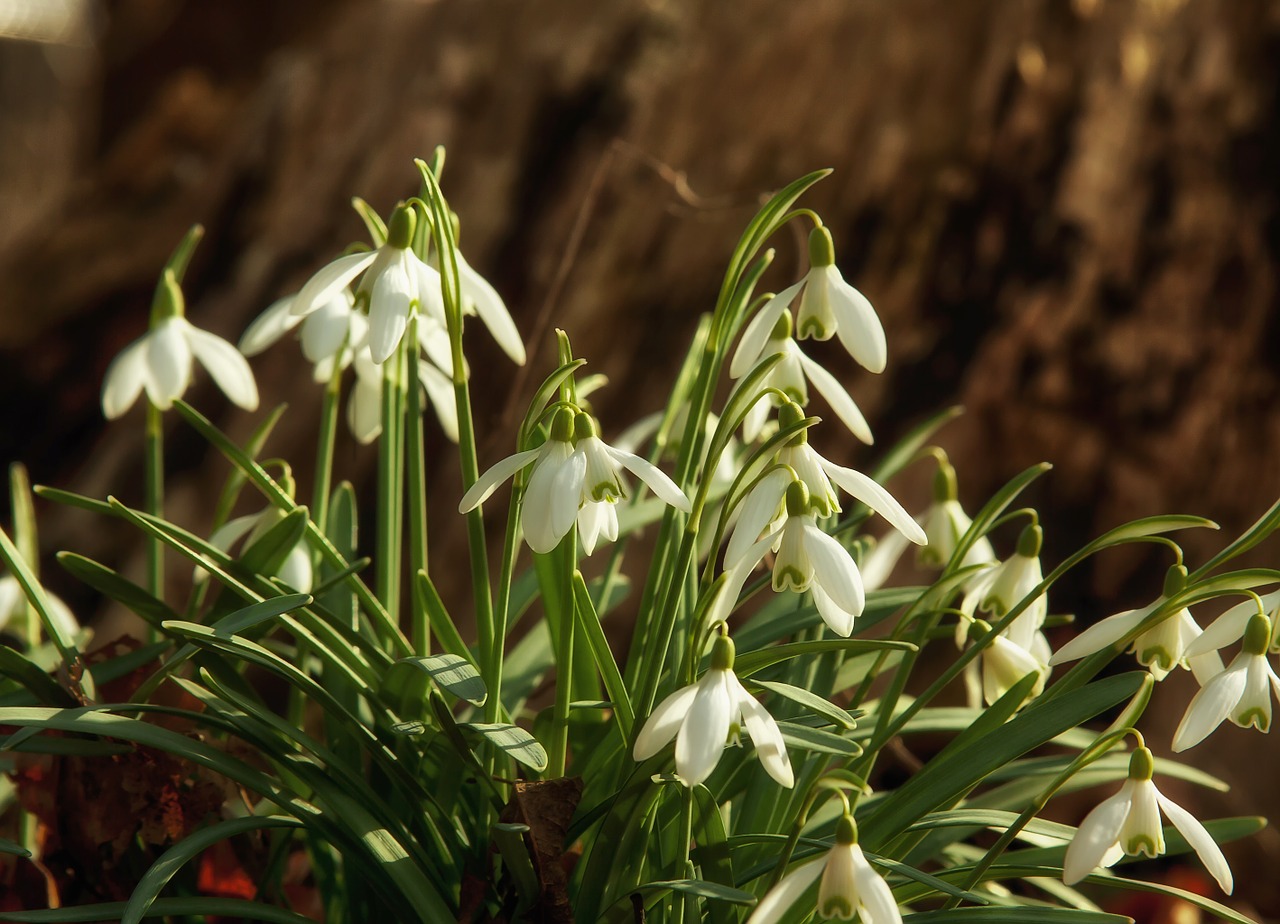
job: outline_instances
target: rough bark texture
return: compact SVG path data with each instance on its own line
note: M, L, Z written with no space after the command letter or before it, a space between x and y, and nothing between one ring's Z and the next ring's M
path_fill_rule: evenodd
M84 129L74 170L50 167L38 222L28 212L0 249L5 457L26 459L37 479L96 495L137 490L139 418L103 429L96 399L106 362L142 329L157 268L191 221L209 228L187 286L195 321L233 339L270 300L292 289L361 230L346 201L358 193L382 211L416 188L411 158L447 144L446 190L463 221L463 248L504 294L532 348L528 372L513 374L485 334L475 331L483 465L511 449L504 430L552 358L551 326L568 328L578 352L613 381L595 403L612 432L656 406L678 349L714 300L720 268L762 193L820 165L837 168L808 201L832 227L841 269L877 305L890 338L890 370L873 378L830 350L885 446L938 405L960 402L969 413L943 433L970 508L1024 466L1047 459L1057 465L1031 499L1042 511L1052 561L1123 519L1171 510L1209 515L1237 532L1275 500L1280 449L1280 323L1274 310L1280 233L1275 180L1280 151L1280 4L1263 0L1078 0L1070 2L672 2L303 2L190 4L122 0L110 6L97 71L67 111L79 112L97 91L100 129ZM1166 558L1117 553L1089 565L1053 605L1092 619L1157 593ZM284 346L256 366L265 403L291 402L274 450L311 438L316 389ZM175 516L196 528L222 465L175 423L171 475ZM121 563L120 534L44 509L45 544ZM433 510L451 510L460 491L455 464L441 454L430 473ZM1276 740L1226 731L1224 776L1246 783L1231 748L1276 749ZM235 435L252 427L204 384L193 397ZM803 241L781 241L773 285L786 284L800 262ZM555 277L580 217L586 233L560 289ZM343 444L341 463L367 471L373 453ZM1204 559L1217 537L1186 536L1189 560ZM898 490L922 504L924 472ZM1246 789L1239 805L1268 808ZM1251 860L1235 855L1241 881Z

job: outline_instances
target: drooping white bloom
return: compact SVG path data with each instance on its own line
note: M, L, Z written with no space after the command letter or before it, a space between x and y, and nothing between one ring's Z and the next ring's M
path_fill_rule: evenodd
M1141 664L1145 665L1156 680L1162 680L1177 666L1191 670L1202 685L1223 670L1222 662L1216 651L1209 651L1193 656L1188 656L1188 646L1203 633L1186 607L1170 614L1135 638L1130 646ZM1186 568L1180 565L1171 566L1166 578L1164 593L1148 606L1115 614L1090 627L1067 643L1052 656L1050 664L1055 665L1090 655L1121 640L1185 586Z
M1193 641L1188 644L1186 654L1192 658L1211 651L1215 651L1232 644L1243 636L1251 617L1259 611L1259 602L1249 598L1232 607L1222 614ZM1280 590L1260 597L1262 612L1268 614L1272 622L1272 632L1268 648L1270 653L1280 653L1280 597Z
M11 574L0 575L0 630L4 629L14 618L26 612L28 598L17 578ZM44 594L48 607L48 614L57 624L62 633L67 637L72 637L81 630L78 621L67 604L59 597L45 588Z
M727 635L721 634L715 640L711 656L711 666L699 681L672 693L657 706L637 735L632 755L639 762L654 756L674 737L676 774L687 786L693 787L706 780L715 768L731 734L736 742L738 730L744 726L756 748L759 759L768 774L782 786L789 788L794 785L794 777L782 734L775 720L754 697L749 694L733 672L734 645Z
M1227 668L1208 681L1193 698L1174 735L1173 750L1179 752L1198 744L1226 719L1243 728L1256 727L1264 733L1269 731L1272 714L1271 695L1280 696L1280 678L1267 660L1267 652L1272 631L1270 620L1264 615L1255 612L1245 630L1242 650Z
M1103 801L1086 816L1069 845L1064 859L1063 880L1068 885L1076 883L1097 868L1109 868L1125 855L1154 857L1164 854L1165 844L1161 822L1161 811L1195 851L1206 868L1226 893L1231 894L1233 887L1232 873L1221 850L1203 825L1188 812L1161 793L1152 781L1154 762L1150 751L1141 745L1132 753L1128 778L1117 794Z
M350 364L356 348L366 340L368 328L367 318L355 308L355 300L350 290L344 287L332 293L304 318L292 313L291 308L297 296L286 296L272 303L245 331L238 344L239 351L248 358L264 351L287 333L300 325L299 338L304 356L315 365L315 379L320 382L327 381L335 368L344 369Z
M112 362L106 371L101 398L104 415L109 419L118 418L130 408L144 390L153 406L165 410L184 394L191 380L194 359L200 362L231 401L246 410L256 410L258 403L258 391L248 363L234 346L222 338L194 326L185 318L182 294L172 270L166 269L149 332L125 348Z
M850 816L846 815L837 823L835 843L824 856L801 865L783 877L761 900L747 920L747 924L773 924L784 919L813 883L820 879L817 901L817 915L825 919L852 920L856 917L863 924L902 924L901 913L886 882L870 865L857 842L856 826Z
M614 506L625 494L622 472L624 468L642 480L662 501L687 513L691 508L688 498L672 480L651 463L641 457L609 445L599 438L595 423L587 413L561 407L553 419L550 438L538 449L524 451L502 460L479 477L460 502L459 511L465 513L482 503L502 482L533 462L534 468L523 497L521 521L529 548L539 553L552 551L577 521L581 529L585 551L591 555L600 536L615 540L619 530Z
M1024 700L1024 704L1042 693L1050 671L1049 664L1050 648L1047 640L1042 632L1037 631L1032 638L1030 648L1024 648L1002 634L997 634L979 655L980 664L982 697L986 704L991 705L1003 696L1016 684L1028 675L1035 675L1037 679ZM986 626L981 621L977 626Z
M750 372L762 359L780 353L784 356L761 383L761 389L775 389L802 407L808 403L808 383L812 383L855 437L867 444L874 443L870 428L851 396L833 375L802 352L792 336L792 318L788 308L790 299L785 292L772 298L747 325L730 365L730 377L740 378ZM768 416L769 407L782 403L777 395L764 395L754 403L744 419L743 436L749 443L760 435Z
M810 592L820 615L833 632L846 638L851 634L854 622L865 607L865 592L858 568L850 554L837 540L819 528L809 502L808 490L803 482L791 479L785 489L785 518L781 524L732 560L733 549L726 553L726 564L731 562L725 582L712 606L708 619L713 622L723 620L736 602L747 577L770 548L776 548L772 584L774 591ZM763 505L757 505L751 510L744 510L738 529L754 530L763 528ZM793 478L787 469L779 469L787 479ZM770 473L765 480L777 478L776 473Z
M456 251L463 312L467 315L478 316L503 351L518 365L523 365L526 360L525 347L506 305L494 287L466 261L460 250ZM434 267L438 267L438 255L433 253L429 262Z
M369 325L368 343L374 363L383 363L394 352L403 336L411 311L443 317L440 276L438 272L418 258L411 248L417 218L413 209L402 206L396 209L389 223L386 242L375 250L342 256L322 268L299 291L290 308L292 314L299 317L308 316L363 273L355 293L356 303L368 305Z
M943 455L934 479L932 505L919 517L929 542L919 553L918 560L923 567L943 567L951 560L961 540L971 527L972 521L959 502L955 470ZM995 564L997 559L989 539L981 535L971 544L960 563L960 567Z
M231 519L213 532L208 543L228 555L242 539L246 548L251 546L281 520L284 514L280 509L272 506L255 513ZM275 575L289 586L306 594L312 589L313 575L310 557L305 541L300 539L287 554ZM193 573L193 580L199 582L208 579L208 572L197 566Z
M1022 601L1043 579L1039 555L1042 539L1042 529L1034 524L1024 528L1014 555L982 574L980 582L970 585L976 590L980 585L983 589L980 599L980 608L1001 617ZM1040 631L1047 617L1047 599L1043 593L1032 600L1017 618L1004 630L1004 634L1017 645L1027 651L1032 649L1036 632Z

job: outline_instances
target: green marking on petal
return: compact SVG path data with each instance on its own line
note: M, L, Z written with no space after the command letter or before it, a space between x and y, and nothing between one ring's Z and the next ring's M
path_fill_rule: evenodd
M1255 707L1244 711L1234 718L1234 722L1242 728L1256 727L1265 734L1269 729L1270 719L1261 708Z
M1176 662L1174 657L1163 645L1141 650L1138 658L1139 662L1145 666L1150 666L1154 663L1160 670L1167 672L1172 670Z
M615 503L622 495L621 489L617 482L601 482L591 488L590 493L593 501Z
M779 570L775 570L773 577L773 587L775 591L790 590L802 592L809 586L804 574L793 566L784 566Z
M1127 855L1134 856L1142 854L1148 857L1155 857L1159 855L1156 845L1153 839L1146 835L1137 835L1129 840L1124 849Z
M853 905L843 896L829 896L818 912L824 917L845 920L852 918L854 911Z

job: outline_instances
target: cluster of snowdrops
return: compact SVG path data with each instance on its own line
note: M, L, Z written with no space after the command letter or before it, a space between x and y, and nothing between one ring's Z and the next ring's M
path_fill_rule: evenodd
M1137 723L1168 673L1189 668L1199 684L1170 746L1181 753L1229 722L1267 732L1280 683L1269 659L1277 650L1278 571L1226 568L1280 523L1276 507L1209 562L1190 570L1170 532L1213 525L1194 516L1154 516L1112 529L1045 574L1038 514L1013 502L1048 466L1026 470L970 517L958 502L956 470L930 439L951 411L923 422L865 473L821 453L832 425L870 446L872 430L842 382L855 368L882 373L890 355L873 305L841 276L830 229L797 199L826 172L804 177L768 199L733 250L716 305L700 321L666 405L620 431L594 417L590 398L604 378L584 375L566 333L557 331L557 362L535 393L508 456L480 470L463 339L465 320L476 317L514 364L526 363L525 345L502 298L457 249L460 225L439 188L442 152L420 166L421 192L383 218L356 199L371 242L354 246L260 316L235 346L188 321L181 282L199 234L186 238L160 277L147 331L110 364L101 395L108 419L145 403L148 463L143 508L40 489L41 494L135 523L148 543L148 574L142 584L70 552L59 557L68 570L150 622L150 675L127 705L96 702L93 670L61 672L75 702L32 704L20 677L0 716L29 741L54 730L160 747L237 780L254 797L170 848L118 912L127 921L194 901L178 870L210 842L268 829L283 853L305 851L330 920L487 918L516 920L558 903L580 920L858 921L1007 920L1008 906L1033 907L1050 921L1121 921L1094 905L1095 886L1138 886L1178 895L1230 920L1248 920L1214 900L1109 871L1125 859L1192 850L1227 894L1233 878L1218 842L1256 831L1259 819L1200 821L1156 788L1156 773L1215 787L1216 779L1148 749ZM293 333L312 367L323 407L311 505L303 507L287 460L258 460L279 412L239 447L182 400L198 363L237 406L256 412L259 396L248 360ZM1103 619L1051 651L1048 590L1087 557L1128 542L1158 542L1172 557L1162 595L1147 606ZM460 457L459 513L466 516L475 639L465 640L434 584L424 489L428 403ZM170 525L163 517L164 416L176 409L233 467L213 528ZM75 666L87 636L7 535L1 599L37 664ZM166 682L193 694L204 707L188 716L208 736L249 741L267 767L235 767L233 752L160 737L138 715ZM353 438L378 445L377 532L368 552L355 537L355 491L333 475L342 403ZM776 255L764 245L793 221L808 225L807 267L776 294L758 290ZM875 785L894 743L943 732L952 738L902 785ZM1120 786L1074 827L1040 817L1055 793L1107 783ZM912 515L883 485L908 464L933 467L933 503ZM185 603L170 603L163 559L176 551L195 569ZM292 695L282 716L256 691L250 665L285 679ZM899 561L912 546L932 585L896 586ZM540 790L568 808L554 824L520 806ZM238 914L290 921L288 909L231 899ZM803 344L835 339L848 355L820 365ZM1226 597L1232 603L1203 631L1189 609ZM916 671L923 647L948 646L948 668ZM632 620L630 645L610 644L609 619ZM1141 668L1098 676L1126 648ZM510 480L504 518L484 515ZM497 563L486 531L505 524ZM967 706L938 704L955 685ZM39 852L34 836L10 852ZM994 540L1015 539L1003 559Z

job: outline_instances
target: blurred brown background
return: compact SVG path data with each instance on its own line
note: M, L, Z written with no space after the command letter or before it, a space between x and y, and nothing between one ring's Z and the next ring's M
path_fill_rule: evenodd
M1057 465L1031 496L1043 512L1050 563L1122 520L1169 510L1211 516L1234 536L1280 495L1280 317L1275 310L1280 239L1280 3L1263 0L877 0L584 2L580 0L219 0L0 0L0 458L25 460L35 481L139 501L141 413L105 428L97 397L106 363L143 330L157 269L191 222L209 230L187 279L191 319L233 340L271 300L290 291L362 230L347 202L356 193L382 211L417 188L411 158L448 146L445 189L463 220L463 249L504 295L530 345L530 371L517 375L477 324L473 333L483 466L512 450L506 426L550 364L552 325L569 329L578 352L613 381L595 400L608 436L654 408L699 314L712 306L726 257L763 194L818 166L837 169L807 200L833 229L841 269L878 307L890 341L889 371L869 377L837 350L818 350L847 381L885 447L938 407L960 402L968 413L943 431L970 511L1017 470L1044 459ZM1106 555L1053 596L1053 608L1091 619L1146 602L1159 591L1167 555ZM1201 756L1237 787L1205 811L1279 815L1277 739L1228 729ZM283 344L254 363L266 408L285 400L293 407L267 452L309 460L319 394L294 347ZM199 531L226 468L174 419L169 433L171 514ZM45 551L68 547L128 570L139 565L128 533L42 504ZM1280 855L1280 838L1270 831L1232 855L1247 907L1280 917L1274 878L1250 877ZM431 464L432 509L449 512L461 491L455 463L442 451ZM236 436L253 429L202 377L191 399ZM375 458L341 434L339 472L359 480ZM774 287L795 277L804 242L781 239ZM827 431L823 447L861 467L875 456ZM912 509L927 502L923 469L894 487ZM1189 564L1205 559L1224 539L1186 535ZM1191 689L1158 697L1170 732ZM92 606L48 564L49 581L82 609ZM439 512L432 527L440 549L459 535ZM1273 544L1251 560L1275 566Z

